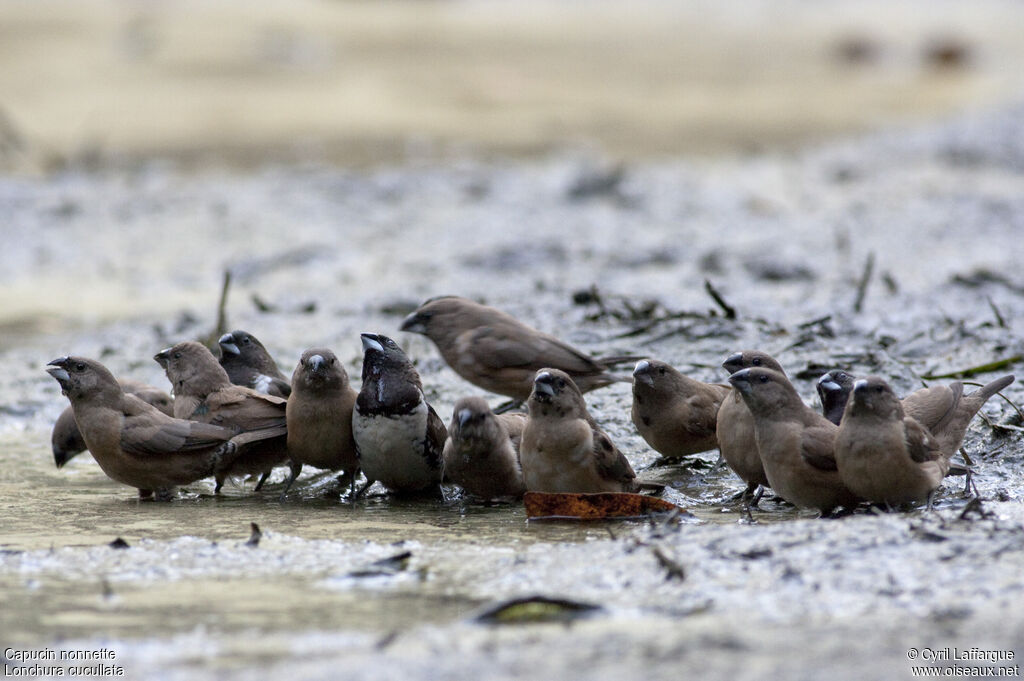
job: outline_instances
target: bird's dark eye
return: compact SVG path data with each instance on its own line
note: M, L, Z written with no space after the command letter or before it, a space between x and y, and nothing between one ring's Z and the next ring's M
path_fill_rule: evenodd
M75 370L78 371L84 371L86 367L87 366L83 364L85 363L77 363L75 366Z
M180 352L176 352L173 354L173 358L175 359L179 359L181 358L181 354Z
M336 361L336 359L335 357L331 357L330 359L329 357L329 365L334 365Z
M567 385L564 379L558 379L556 382L557 387L559 388L563 388Z
M250 344L251 341L249 337L243 337L242 342L244 344Z
M875 386L875 391L878 393L882 393L883 391L883 387L879 385L880 386Z
M753 358L750 363L754 366L761 366L761 360L758 358Z
M768 376L766 375L761 375L760 374L759 379L761 383L766 383L770 380Z
M662 368L659 368L659 373L660 375L664 375L666 373L666 369L664 367L660 367Z

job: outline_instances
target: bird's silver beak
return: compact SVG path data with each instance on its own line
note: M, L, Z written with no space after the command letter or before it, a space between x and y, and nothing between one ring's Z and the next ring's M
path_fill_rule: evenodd
M171 348L167 348L154 355L154 360L158 363L165 369L167 368L171 350Z
M404 318L399 330L413 333L426 334L426 326L425 322L418 312L413 312Z
M540 395L553 396L555 395L555 390L551 383L552 379L552 375L547 372L541 372L535 377L534 386L535 392Z
M240 350L235 342L234 338L229 332L219 338L218 343L223 353L234 355L240 355Z
M728 379L731 385L740 392L744 394L748 394L751 392L752 386L750 379L750 373L749 369L743 369L732 374Z
M819 387L826 392L833 392L841 390L841 386L825 374L818 382Z
M731 355L723 362L722 366L728 370L731 367L741 367L743 360L743 352L738 352Z
M384 349L382 345L375 334L363 333L361 336L362 345L364 352L372 350L383 353Z
M651 387L654 387L654 378L648 372L650 365L649 361L645 360L642 360L636 363L632 376L633 375L635 381L639 381Z
M472 417L472 411L469 409L461 409L457 414L457 420L460 428L465 427L468 422Z
M70 375L67 370L60 366L56 365L52 366L48 365L46 372L50 375L64 388L70 383Z

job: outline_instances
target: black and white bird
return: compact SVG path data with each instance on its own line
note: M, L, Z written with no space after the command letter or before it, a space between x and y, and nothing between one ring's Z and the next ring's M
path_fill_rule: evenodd
M257 338L242 330L235 330L220 337L218 341L221 352L220 363L227 373L232 383L248 387L259 392L285 398L290 395L291 387L289 380L280 370L268 351Z
M424 398L421 379L406 354L393 340L383 335L363 333L361 337L364 354L362 373L362 384L353 413L353 434L361 467L368 481L379 481L392 492L409 493L436 490L442 479L442 450L448 434L442 420Z

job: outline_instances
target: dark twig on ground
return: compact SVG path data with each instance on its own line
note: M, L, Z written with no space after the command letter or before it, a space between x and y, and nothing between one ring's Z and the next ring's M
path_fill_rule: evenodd
M262 537L262 533L259 527L255 522L250 522L251 532L249 539L245 543L246 546L253 547L257 547Z
M680 581L685 580L685 569L681 564L665 555L660 546L653 546L652 552L661 567L666 570L666 580L671 580L676 579Z
M737 314L735 309L727 303L721 295L708 279L705 279L704 286L705 290L722 309L726 319L736 319Z
M869 252L868 256L866 260L862 275L857 286L857 293L854 304L853 309L855 313L861 313L868 286L873 275L875 258L874 252Z
M999 327L1004 329L1008 328L1005 320L1000 311L990 296L988 296L987 299L988 303L996 318L997 323Z
M232 279L232 273L230 269L225 269L223 275L223 281L218 305L217 322L212 332L206 337L199 340L209 347L213 347L217 343L218 339L228 331L228 323L226 311L227 301Z
M953 379L966 378L977 374L990 372L1001 369L1015 364L1024 361L1024 356L1020 355L1015 355L1010 357L975 366L940 374L930 373L922 375L921 378L925 380L945 379L949 378Z

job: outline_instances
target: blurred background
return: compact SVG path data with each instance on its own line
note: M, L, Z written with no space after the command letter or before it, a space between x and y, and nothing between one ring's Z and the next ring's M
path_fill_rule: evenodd
M256 0L249 2L173 0L4 0L0 5L0 168L21 173L44 173L76 165L130 164L157 157L188 166L214 164L241 167L300 160L359 166L423 158L525 156L582 148L621 159L786 149L832 136L902 122L912 122L1019 96L1024 78L1024 4L1000 0L809 2L802 0L589 1L395 0L374 3L337 0Z

